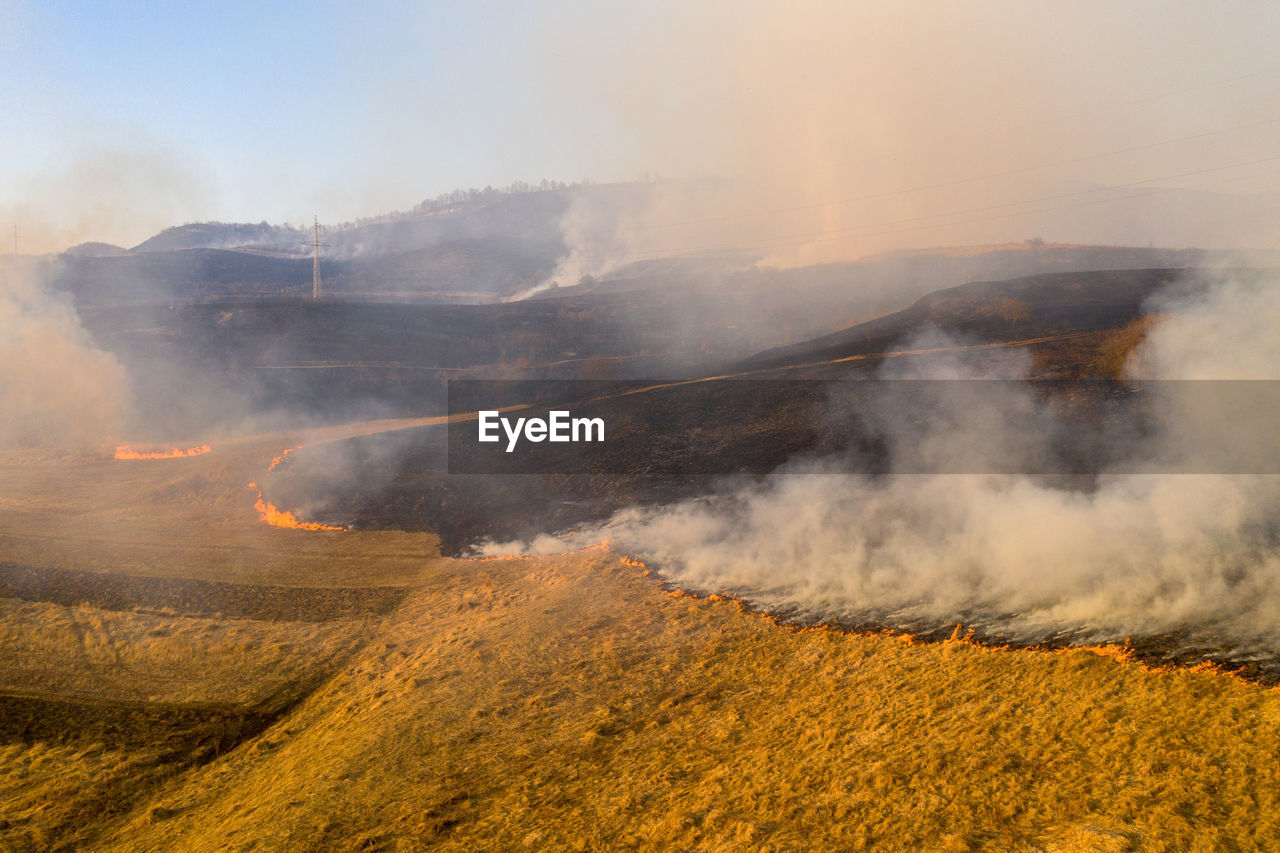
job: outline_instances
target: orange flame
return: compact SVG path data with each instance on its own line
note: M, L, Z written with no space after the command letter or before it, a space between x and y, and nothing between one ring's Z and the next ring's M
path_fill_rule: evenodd
M270 525L284 528L314 531L340 531L346 528L314 522L306 522L300 521L289 511L281 510L274 505L265 501L256 483L251 483L246 487L257 492L254 507L257 511L262 521Z
M208 444L184 448L178 448L162 451L138 451L128 444L116 446L113 457L118 460L144 460L182 458L200 455L210 452L212 448Z
M267 470L268 472L272 471L291 453L302 448L300 444L298 447L288 448L272 459Z

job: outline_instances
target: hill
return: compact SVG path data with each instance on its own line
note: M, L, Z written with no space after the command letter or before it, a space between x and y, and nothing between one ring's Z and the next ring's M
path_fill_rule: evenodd
M1062 335L1123 326L1140 315L1145 301L1159 289L1184 276L1178 268L1045 274L1007 281L980 281L929 293L904 310L790 346L765 350L745 362L755 368L777 367L836 359L855 355L882 352L890 345L928 328L989 340Z
M62 254L73 257L109 257L124 254L129 251L125 248L102 242L84 242L68 249Z
M161 252L188 249L259 247L277 247L298 254L309 235L303 228L270 225L264 221L258 224L238 223L196 223L168 228L132 248L133 253Z

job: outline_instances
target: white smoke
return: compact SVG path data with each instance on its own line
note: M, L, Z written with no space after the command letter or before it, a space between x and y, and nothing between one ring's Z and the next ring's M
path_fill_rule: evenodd
M509 301L517 301L554 288L578 285L585 278L603 275L636 256L640 250L639 235L640 225L652 203L652 194L645 188L623 192L610 192L589 185L575 188L567 208L557 222L566 250L553 271L541 283L511 297Z
M69 301L46 291L30 277L8 271L0 274L0 449L34 445L62 449L106 445L122 428L127 410L128 395L125 371L115 357L95 347Z
M741 268L759 253L730 251L734 246L725 243L723 220L726 207L739 209L746 203L740 186L727 180L669 180L607 185L584 185L575 187L568 207L557 222L566 251L545 281L511 299L521 299L552 288L576 285L585 277L598 278L633 264L649 261L695 261L699 258L712 259L726 269ZM738 232L756 234L753 230L740 228Z
M1028 477L987 475L899 475L876 479L842 474L794 473L774 473L757 485L661 508L630 509L595 528L571 535L570 547L607 537L620 549L645 558L683 588L734 593L765 607L791 609L830 619L872 615L892 622L975 621L1017 638L1033 640L1058 631L1079 631L1102 638L1211 626L1238 639L1280 649L1280 477L1267 475L1108 475L1089 492L1055 487ZM1223 277L1209 287L1175 293L1152 306L1165 313L1133 367L1149 378L1274 379L1280 371L1280 287ZM895 454L906 452L985 453L1017 438L1007 427L1026 402L1013 397L984 419L965 418L972 431L954 433L944 414L932 432L893 436ZM532 543L489 544L487 553L548 552L555 544L545 536ZM1160 452L1176 458L1183 433L1168 423L1162 431ZM941 377L965 376L954 361L941 367Z
M1129 371L1136 376L1178 379L1280 379L1280 332L1276 320L1280 315L1280 282L1244 280L1229 273L1204 271L1196 281L1207 281L1208 287L1195 287L1193 282L1160 295L1152 301L1151 309L1162 313L1162 321L1152 329Z

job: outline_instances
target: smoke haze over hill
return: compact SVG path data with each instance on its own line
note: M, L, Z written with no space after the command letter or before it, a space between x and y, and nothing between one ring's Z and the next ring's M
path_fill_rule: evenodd
M766 263L788 266L860 256L894 247L1008 242L1038 236L1069 242L1220 246L1274 245L1279 117L1269 111L1277 81L1274 67L1246 63L1234 38L1253 39L1260 35L1228 34L1216 12L1140 4L1120 14L1046 15L1043 7L1018 3L857 5L818 1L804 4L666 4L609 40L574 40L547 65L559 91L587 97L605 121L626 131L626 152L640 152L647 169L666 176L719 175L725 181L663 184L642 209L624 211L613 228L592 230L576 215L566 225L566 239L592 275L634 257L720 246L756 248Z
M754 485L725 488L713 496L668 507L631 509L561 540L545 537L526 544L487 545L485 553L539 553L606 539L651 562L681 587L737 594L758 605L830 619L869 619L910 626L966 621L999 635L1027 641L1067 631L1111 641L1132 635L1207 630L1221 641L1276 652L1280 647L1280 539L1280 477L1272 475L1104 475L1088 490L1029 477L982 475L902 475L874 478L835 473L841 466L800 459ZM1250 280L1207 274L1208 281L1187 282L1153 300L1162 317L1130 367L1143 378L1274 379L1280 377L1280 340L1270 319L1280 314L1280 291L1273 277ZM1015 432L1016 417L1035 409L1031 399L1012 392L1003 405L986 407L984 419L958 411L890 436L894 455L930 454L962 460L985 454L1042 453L1038 436ZM889 368L888 378L1011 378L1026 372L1026 358L1015 352L980 369L962 354ZM1193 423L1166 419L1145 450L1170 461L1197 448L1208 437ZM902 349L944 343L932 332L929 340L903 341Z
M337 44L309 45L350 56L402 56L403 63L356 63L325 92L323 116L350 130L297 141L296 134L253 133L255 126L309 127L317 103L282 79L259 99L192 99L180 81L155 79L150 93L135 78L108 93L134 110L182 95L183 110L147 112L134 127L79 102L80 122L52 126L31 99L13 99L15 138L2 153L21 168L0 184L0 219L18 222L25 253L59 250L84 239L133 246L160 227L187 219L308 223L313 213L330 223L404 209L452 187L552 176L617 181L653 174L667 178L642 205L573 213L563 224L578 270L593 274L636 257L728 246L752 248L771 264L792 265L862 256L885 248L1018 241L1037 236L1056 241L1240 247L1275 241L1260 220L1277 212L1279 116L1272 110L1280 68L1266 62L1278 15L1272 4L1246 3L1230 15L1191 5L1085 3L1067 11L1005 0L969 4L915 3L868 6L821 0L800 3L658 2L619 9L566 0L489 18L464 54L449 46L451 28L477 24L438 10L399 16L334 12ZM34 44L47 37L49 56L13 55L28 68L76 60L70 36L33 13L13 25ZM457 84L451 94L418 85L419 72L447 57ZM47 98L66 97L51 78ZM193 59L192 73L214 74ZM232 17L217 26L251 26ZM228 140L227 127L246 129Z

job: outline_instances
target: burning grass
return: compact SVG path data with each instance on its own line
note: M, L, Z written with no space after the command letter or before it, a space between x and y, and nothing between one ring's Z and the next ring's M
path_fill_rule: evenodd
M260 520L271 526L292 529L311 531L340 531L346 528L315 522L309 522L301 521L294 516L292 512L280 509L273 504L265 501L259 488L256 483L249 483L247 488L256 492L254 507L259 514Z
M1094 374L1107 378L1117 379L1123 378L1125 367L1131 356L1145 340L1152 328L1165 317L1160 314L1148 314L1139 317L1122 327L1104 334L1098 350L1097 358L1091 366Z
M267 472L272 472L292 453L300 449L302 446L296 446L284 450L273 458L267 468Z

